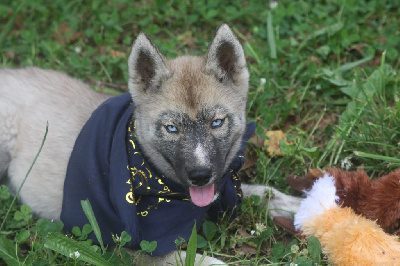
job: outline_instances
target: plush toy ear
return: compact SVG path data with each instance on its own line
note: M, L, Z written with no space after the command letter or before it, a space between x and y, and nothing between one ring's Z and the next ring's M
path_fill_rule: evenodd
M207 73L214 75L219 81L224 82L229 81L235 83L239 81L243 81L247 82L249 74L246 66L246 62L243 48L235 35L227 24L222 24L217 30L214 38L209 47L206 58L206 69Z
M134 43L128 60L129 68L129 88L132 95L142 92L155 91L160 88L162 82L171 76L171 72L167 67L163 56L145 33L140 33Z

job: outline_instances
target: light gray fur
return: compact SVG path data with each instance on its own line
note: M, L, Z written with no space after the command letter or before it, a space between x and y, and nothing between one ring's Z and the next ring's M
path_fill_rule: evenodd
M242 47L230 28L223 24L217 31L205 57L184 56L171 60L165 59L145 34L140 34L134 44L129 59L129 88L136 105L137 133L140 146L151 162L167 176L189 187L187 172L205 163L213 164L213 157L221 161L220 166L212 166L213 176L209 182L218 182L219 175L226 170L238 150L245 127L245 110L249 76ZM81 129L92 113L108 96L97 93L80 81L58 72L30 67L22 69L0 69L0 177L7 174L12 191L16 191L24 178L42 142L47 122L50 126L47 138L41 154L21 191L20 197L23 204L29 204L37 216L55 220L59 220L61 209L64 181L67 165L75 140ZM202 133L191 137L167 134L164 128L157 128L155 122L175 123L177 118L166 116L165 121L159 119L162 112L175 112L181 115L182 120L191 121L191 125L181 129L187 132L198 127ZM299 199L285 195L274 189L275 196L269 203L271 215L287 215L287 211L277 211L284 208L294 213L298 207ZM160 155L160 149L166 149L160 138L164 141L181 141L185 159L180 166L172 165ZM244 196L253 194L264 196L268 188L263 185L243 185ZM210 130L209 123L214 119L226 117L228 114L231 118L222 127ZM216 152L215 139L220 139L228 149L223 160ZM162 263L175 263L176 252L156 259L156 266ZM207 256L203 265L216 264L223 262ZM214 117L210 118L201 117L201 112L212 113ZM145 67L151 59L150 69ZM195 149L200 142L202 148Z
M247 69L245 55L242 47L240 43L237 38L228 25L224 24L219 27L213 40L208 50L206 62L206 71L209 73L214 73L218 77L223 79L227 77L227 72L223 69L222 69L218 63L218 59L219 49L223 44L227 45L232 48L231 56L235 58L237 61L234 67L233 71L235 71L234 83L238 83L239 86L247 87L247 82L249 77L249 73Z
M269 215L272 217L283 216L292 219L294 214L300 209L301 198L296 197L284 194L276 189L268 186L260 185L242 184L243 196L246 198L252 195L257 195L262 199L269 200L267 206Z
M133 98L136 99L137 95L134 93L143 90L154 90L161 85L161 83L167 79L171 76L171 71L167 67L164 59L162 55L154 45L147 35L144 33L140 33L136 39L133 45L131 53L128 60L129 74L129 80L128 85ZM145 68L149 67L149 62L143 63L144 60L153 61L154 76L149 76L149 80L143 80L142 73L137 69ZM146 68L141 71L146 72Z
M0 173L8 169L9 183L14 191L19 187L33 160L41 144L45 132L47 121L49 125L49 131L45 145L20 194L22 202L31 206L35 214L41 217L58 220L60 216L64 181L68 160L77 135L92 112L107 97L93 91L90 87L77 80L55 71L35 68L26 68L17 70L8 69L0 70L0 160Z

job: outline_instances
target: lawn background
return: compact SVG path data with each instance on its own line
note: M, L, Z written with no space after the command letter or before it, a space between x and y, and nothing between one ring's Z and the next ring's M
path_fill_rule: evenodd
M257 138L267 140L266 132L281 130L285 139L277 143L284 156L276 156L277 149L271 142L268 146L262 141L248 147L251 162L241 175L248 182L270 184L289 194L290 190L285 183L286 176L304 176L312 169L323 169L330 166L354 169L363 168L374 179L400 166L400 91L399 86L400 18L399 1L360 0L338 1L182 1L47 1L43 0L27 1L3 0L0 4L0 63L2 68L11 67L38 66L63 71L92 85L95 90L116 94L127 92L128 67L127 60L132 42L140 31L146 32L165 56L171 58L184 54L200 55L205 53L217 26L224 22L230 25L243 45L251 75L247 119L257 121ZM242 204L239 218L232 223L224 221L219 224L205 223L199 238L199 249L234 264L241 263L250 265L293 262L298 264L327 263L315 243L293 237L274 225L264 210L264 201L253 196ZM19 263L43 265L47 263L81 263L81 261L66 257L45 247L47 231L41 232L31 215L29 207L12 206L9 218L3 220L12 201L3 186L0 192L0 221L5 221L5 227L0 229L0 258L12 252ZM53 232L59 231L60 227L40 220L39 224ZM86 239L83 230L73 236L95 249ZM36 235L40 241L32 241L32 234ZM272 149L272 156L266 151L269 145Z

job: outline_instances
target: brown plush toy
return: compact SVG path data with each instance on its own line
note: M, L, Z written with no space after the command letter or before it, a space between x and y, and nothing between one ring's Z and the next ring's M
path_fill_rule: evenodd
M355 213L363 216L375 222L387 232L391 231L398 228L400 224L400 169L394 171L380 178L372 180L368 177L364 170L352 171L343 171L337 168L330 168L325 171L335 178L336 195L340 198L339 204L343 207L349 207L353 209Z
M287 231L297 235L301 234L307 237L314 236L320 240L323 251L333 265L400 265L400 242L398 237L390 234L395 229L399 229L400 223L400 169L394 171L385 176L371 180L363 170L353 171L345 171L335 168L328 168L325 173L314 169L306 178L288 177L286 181L293 189L306 192L307 197L303 199L293 222L288 221L283 217L274 217L275 223L281 226Z
M301 231L306 237L315 236L320 240L323 251L327 256L329 261L335 265L400 265L400 243L398 238L384 232L383 230L390 231L398 227L400 220L400 170L396 170L385 176L371 181L363 170L353 172L344 171L333 168L327 170L323 177L316 180L311 189L306 191L307 197L302 200L299 210L295 215L294 224L296 229Z
M333 176L335 180L336 194L339 198L339 205L343 207L350 207L355 213L377 222L387 233L400 228L400 169L393 171L387 175L379 178L371 180L364 170L351 171L347 171L337 168L328 168L325 172ZM323 172L314 169L309 172L305 178L300 178L291 176L286 179L286 183L293 189L300 192L311 189L315 180L323 176ZM293 232L293 228L285 227L280 220L284 218L278 217L277 224L283 226L288 232Z

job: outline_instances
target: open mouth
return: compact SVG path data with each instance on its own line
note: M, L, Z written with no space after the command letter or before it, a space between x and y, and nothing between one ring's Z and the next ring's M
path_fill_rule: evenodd
M210 185L201 187L190 187L189 192L190 190L190 195L192 202L196 205L200 207L203 207L209 205L214 199L215 188L214 183Z

